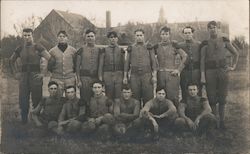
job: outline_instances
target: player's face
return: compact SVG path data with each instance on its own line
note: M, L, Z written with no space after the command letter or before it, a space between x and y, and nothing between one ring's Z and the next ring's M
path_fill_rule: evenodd
M209 26L208 30L211 36L212 35L217 35L218 31L218 30L217 26L213 25L210 25L210 28Z
M116 36L112 35L109 37L110 44L112 45L116 45L118 41L118 38Z
M60 33L57 38L59 43L67 43L68 39L68 37L62 33Z
M89 32L91 33L86 34L85 38L87 43L94 44L95 42L95 34L93 32Z
M52 96L56 96L57 95L57 91L58 89L57 85L54 84L50 86L48 90L51 97Z
M23 38L26 43L32 43L33 41L33 37L32 32L23 32Z
M70 100L74 99L76 97L76 93L74 88L68 88L70 89L66 89L66 98L68 98Z
M143 43L144 41L144 36L143 32L139 31L138 30L135 34L135 41L138 43Z
M164 91L163 89L161 90L156 93L156 97L159 101L163 101L165 99L166 95L165 89Z
M124 100L129 100L131 98L132 94L132 93L131 89L128 90L124 89L123 88L122 93Z
M198 93L198 89L196 85L192 85L188 87L188 92L191 97L197 96Z
M193 36L192 29L190 28L185 28L183 32L184 36L184 39L187 40L192 40Z
M94 83L92 89L94 93L94 95L101 95L103 90L103 86L99 83Z
M160 36L162 41L164 42L168 42L170 39L170 33L165 31L161 31Z

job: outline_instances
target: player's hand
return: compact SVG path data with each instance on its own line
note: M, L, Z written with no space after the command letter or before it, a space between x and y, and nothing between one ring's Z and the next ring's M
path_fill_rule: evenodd
M31 119L36 123L34 124L38 127L41 127L43 125L39 119L38 119L36 115L32 115L31 113Z
M199 125L200 119L201 118L196 118L195 122L194 123L194 128L197 129Z
M164 118L165 116L162 114L158 116L160 119Z
M149 116L147 111L141 110L139 117L144 118L148 118Z
M153 76L152 79L152 84L157 84L157 77Z
M156 118L160 118L159 115L152 115L152 117Z
M102 81L103 81L103 80L102 76L99 76L99 80Z
M159 127L158 123L156 121L153 117L149 117L149 119L152 123L154 130L155 133L158 133Z
M155 124L153 121L153 126L155 134L156 132L157 134L159 130L159 126L155 121Z
M123 84L128 84L128 79L129 78L125 77L123 79Z
M77 86L79 88L83 87L82 86L82 82L79 80L78 79Z
M172 71L171 74L173 76L179 76L180 74L179 70L176 69Z
M235 66L231 67L226 67L226 72L233 71L235 70Z
M43 78L45 76L41 73L37 73L39 74L35 74L34 77L34 78L39 79Z
M204 84L206 83L205 74L203 73L201 73L201 83Z
M152 117L160 119L163 118L163 115L152 115Z
M21 76L21 72L17 72L14 74L14 78L17 80L20 80Z
M188 118L187 123L190 129L191 128L193 130L195 130L195 126L194 122L190 119L189 120Z

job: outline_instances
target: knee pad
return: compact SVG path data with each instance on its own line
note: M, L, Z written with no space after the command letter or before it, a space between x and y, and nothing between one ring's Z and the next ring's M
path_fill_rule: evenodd
M126 130L126 125L121 123L120 124L116 124L113 129L115 134L120 135L125 134Z
M108 113L106 114L105 114L102 120L103 123L105 124L109 124L110 125L114 124L115 120L115 118L113 117L114 116L109 113Z

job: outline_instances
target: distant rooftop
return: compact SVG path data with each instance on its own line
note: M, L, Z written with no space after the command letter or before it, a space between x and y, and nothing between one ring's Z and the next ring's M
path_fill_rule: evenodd
M68 11L53 10L56 12L66 20L66 22L68 22L73 28L77 28L78 29L82 28L82 24L83 20L87 19L81 15L73 13L67 12Z

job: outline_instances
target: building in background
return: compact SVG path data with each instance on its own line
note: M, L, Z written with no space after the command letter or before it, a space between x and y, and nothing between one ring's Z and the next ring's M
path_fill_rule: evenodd
M208 34L206 29L208 21L199 21L180 23L167 23L167 20L164 15L164 10L161 6L159 14L158 22L152 23L136 23L128 22L127 24L114 27L111 27L111 12L106 10L106 27L97 27L90 21L85 17L81 15L65 11L53 10L47 15L41 23L34 31L34 35L35 41L39 42L43 45L48 49L49 49L55 45L57 40L56 36L59 30L66 30L69 35L69 43L76 48L80 47L84 41L83 35L86 29L90 28L96 30L97 34L96 36L97 38L96 40L97 44L107 44L106 38L105 38L107 31L111 30L115 30L119 32L121 40L126 39L127 43L133 42L133 33L135 29L139 27L144 29L146 32L145 36L148 41L154 43L158 42L159 38L159 30L162 26L166 25L170 27L173 39L180 41L182 40L182 28L188 25L195 27L196 31L194 35L197 40L203 40L208 38ZM225 23L221 23L221 30L224 35L229 37L229 25Z
M47 48L47 51L54 46L57 42L57 36L58 31L62 30L66 30L69 36L69 44L78 49L84 43L84 39L83 35L86 29L90 28L95 30L97 32L96 37L96 43L100 45L100 46L107 45L108 41L106 37L106 33L111 30L116 30L119 34L119 39L118 43L121 45L130 45L134 40L134 30L139 27L144 29L146 33L145 34L146 42L149 42L153 44L158 42L160 40L159 35L159 30L162 26L166 25L171 28L172 39L179 41L183 41L182 33L182 29L186 26L191 26L195 28L194 38L200 41L208 39L207 24L210 21L198 21L198 20L190 22L174 23L168 23L164 15L164 10L162 6L159 11L159 17L157 22L153 23L139 23L129 22L124 25L119 24L118 26L114 27L111 26L111 12L106 10L106 27L99 27L95 26L92 22L85 17L79 14L71 13L66 11L52 10L44 19L41 23L34 31L34 37L35 41L40 43ZM220 22L220 30L224 36L229 37L229 24ZM229 52L228 57L228 63L231 64L231 56ZM243 54L246 58L245 54Z
M41 23L34 31L34 40L38 42L45 46L48 50L54 46L57 42L57 33L61 30L66 30L69 36L69 44L70 44L75 47L79 47L81 42L83 41L83 39L82 35L86 29L87 28L94 28L95 30L95 25L93 24L86 18L81 15L64 11L54 10L52 10L44 19Z

